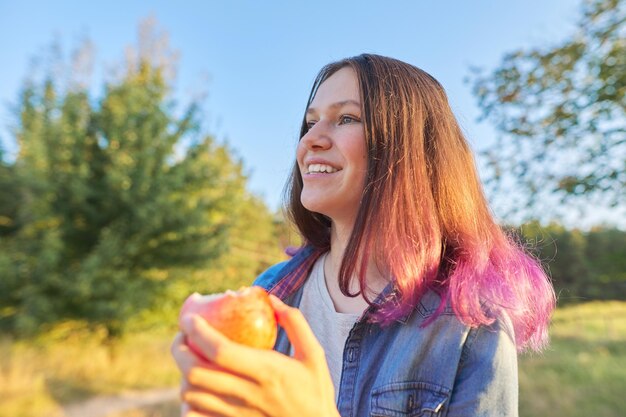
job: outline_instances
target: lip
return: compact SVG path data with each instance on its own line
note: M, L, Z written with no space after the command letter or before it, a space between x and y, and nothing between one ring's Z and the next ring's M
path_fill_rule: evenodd
M319 172L311 173L303 173L302 176L303 180L318 178L326 179L335 176L341 171L337 171L333 173L323 173Z

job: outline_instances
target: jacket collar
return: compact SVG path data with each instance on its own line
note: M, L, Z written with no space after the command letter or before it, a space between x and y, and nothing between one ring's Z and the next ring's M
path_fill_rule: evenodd
M297 251L281 271L275 283L267 290L272 294L283 300L289 298L303 286L313 266L322 254L328 251L326 248L316 248L309 245L305 245ZM398 292L394 283L390 282L377 297L373 300L372 304L365 311L359 321L371 314L377 309L387 302L398 303L394 299L398 297ZM414 309L410 309L407 313L395 319L402 323L406 323L410 317Z

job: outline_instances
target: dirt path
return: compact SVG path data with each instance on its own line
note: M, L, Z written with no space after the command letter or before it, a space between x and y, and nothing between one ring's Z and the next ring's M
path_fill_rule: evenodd
M70 405L64 408L64 413L66 417L105 417L111 414L146 406L154 405L169 401L174 401L178 398L179 392L179 388L165 388L146 391L132 391L113 396L104 396L98 397L79 403Z

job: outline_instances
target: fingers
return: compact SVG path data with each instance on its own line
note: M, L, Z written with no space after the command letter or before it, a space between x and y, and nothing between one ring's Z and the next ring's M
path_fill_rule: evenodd
M242 408L248 411L257 410L263 406L263 398L260 394L258 387L253 383L245 379L214 368L209 369L196 367L192 369L188 376L181 382L181 399L183 406L181 415L185 417L195 416L194 412L201 412L203 417L207 413L212 416L216 415L233 416L240 416Z
M300 311L283 303L280 299L273 295L270 295L270 301L276 313L277 321L285 330L290 341L294 348L295 352L294 357L301 361L318 363L320 359L325 359L324 352L318 341L314 335L308 323Z
M196 392L190 392L186 397L186 404L189 406L188 411L185 417L197 417L209 415L212 416L240 416L241 405L229 399L217 396L210 393Z
M183 376L181 384L181 417L218 416L240 416L243 407L247 410L256 409L262 406L263 398L260 394L257 382L250 375L267 377L266 373L255 371L250 364L253 360L257 367L264 361L255 360L258 354L269 353L278 354L270 351L266 352L238 345L226 338L197 316L184 320L181 327L186 333L181 332L176 335L171 347L171 352ZM191 341L213 362L208 362L196 354L186 344Z
M244 404L255 405L250 402L258 388L257 384L244 376L235 375L223 370L215 368L204 368L194 367L186 376L187 388L183 394L183 400L186 400L186 392L194 391L190 387L196 387L200 389L220 396L231 397Z
M207 364L206 367L193 367L182 377L180 388L180 398L182 403L181 416L185 417L193 415L192 410L208 411L216 398L222 398L224 402L233 406L257 409L262 406L262 397L256 384L245 377L232 374L211 364ZM215 415L216 409L210 409L211 415Z
M195 314L187 314L181 318L180 327L184 334L187 343L191 341L193 345L201 347L202 352L208 359L213 360L213 357L216 356L216 349L223 345L228 345L230 340L211 326L202 318ZM200 339L206 339L207 343L199 343Z
M170 348L171 355L172 355L178 368L183 374L193 366L197 361L195 355L193 354L185 343L184 339L184 335L182 332L178 332L175 337Z
M194 410L189 406L189 405L185 404L181 407L181 417L224 417L224 415L220 414L212 413L208 413L200 411Z
M278 355L276 352L252 348L233 342L212 327L203 319L195 315L190 315L183 318L181 325L182 329L188 340L198 347L209 361L218 366L241 376L245 376L254 381L258 381L261 374L255 370L267 362L266 356ZM183 357L181 361L183 366L188 364Z

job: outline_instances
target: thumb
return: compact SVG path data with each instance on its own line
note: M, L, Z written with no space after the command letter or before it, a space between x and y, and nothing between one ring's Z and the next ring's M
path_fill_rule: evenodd
M275 296L270 294L270 301L275 312L278 323L286 332L289 340L295 349L294 358L301 361L313 364L318 364L321 359L326 366L325 355L323 349L316 338L304 316L299 309L287 305Z

